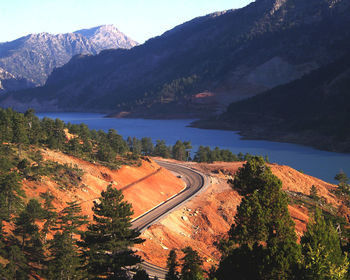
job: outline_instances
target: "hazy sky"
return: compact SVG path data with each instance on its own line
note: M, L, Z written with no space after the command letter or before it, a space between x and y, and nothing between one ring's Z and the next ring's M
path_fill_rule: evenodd
M0 0L0 42L9 41L31 33L47 32L55 34L60 33L67 33L80 29L92 27L105 24L113 24L121 31L135 40L141 43L150 38L159 35L175 26L191 19L195 17L205 15L212 12L235 8L239 8L247 5L254 0Z

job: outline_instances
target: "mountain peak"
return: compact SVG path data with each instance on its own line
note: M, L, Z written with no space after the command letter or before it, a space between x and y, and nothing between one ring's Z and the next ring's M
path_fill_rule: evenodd
M46 32L36 33L27 35L10 42L0 44L0 67L4 69L0 71L0 81L6 80L7 81L20 80L22 77L36 85L43 85L54 68L60 67L68 62L74 55L81 54L96 54L106 49L116 49L121 48L128 49L138 44L129 38L118 30L114 25L103 25L96 27L77 31L73 33L57 34L50 34ZM2 90L6 89L8 83L2 83ZM9 76L14 74L14 78Z
M88 29L84 29L73 32L76 34L80 34L87 38L95 44L98 52L104 49L111 49L122 48L129 49L139 44L127 36L120 31L112 24L106 24L108 25L103 25L95 27Z

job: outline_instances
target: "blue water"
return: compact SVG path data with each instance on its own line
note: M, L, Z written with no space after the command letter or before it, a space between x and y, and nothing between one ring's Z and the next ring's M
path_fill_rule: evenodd
M154 141L158 139L165 140L167 144L172 145L178 140L187 141L191 141L193 147L193 151L196 151L200 145L209 146L213 148L217 146L223 149L228 149L236 154L240 152L256 155L268 156L270 161L276 163L290 166L305 173L333 183L335 174L342 170L350 176L350 154L345 154L322 151L300 145L267 141L253 140L241 140L239 135L235 132L218 130L203 130L186 126L193 120L156 120L134 119L120 119L104 118L102 114L84 113L42 113L37 116L42 117L58 118L64 121L75 124L84 123L91 129L102 130L106 131L111 128L115 129L126 139L128 136L140 138L145 137L151 137Z

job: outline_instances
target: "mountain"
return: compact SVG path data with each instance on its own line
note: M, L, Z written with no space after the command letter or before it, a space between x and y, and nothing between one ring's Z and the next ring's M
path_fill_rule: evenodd
M6 90L11 91L15 91L31 87L33 86L33 84L23 78L18 78L1 68L0 69L0 93L5 91Z
M119 49L117 48L129 49L139 44L135 41L134 41L127 36L121 32L113 25L103 25L96 27L92 28L79 30L74 32L75 34L79 34L83 36L93 43L95 49L98 53L103 50L108 49Z
M230 104L226 112L216 119L209 121L200 121L194 126L205 128L223 128L241 131L242 135L251 138L264 139L310 145L322 149L341 152L350 152L350 130L349 126L350 118L350 51L347 55L336 61L320 68L301 78L285 85L280 86L252 98Z
M98 111L140 117L162 118L167 117L204 117L224 110L230 102L250 97L279 85L287 83L337 59L346 53L350 46L350 4L348 0L257 0L244 8L220 12L197 18L178 26L158 37L150 39L144 44L128 50L113 50L103 51L96 56L86 55L75 56L63 67L55 69L43 88L2 96L1 106L12 106L18 109L33 107L37 110L78 111Z
M36 86L43 85L46 81L48 76L52 70L65 64L75 55L82 54L96 54L105 49L112 48L130 48L138 44L129 38L111 25L107 25L79 31L72 33L54 35L46 33L31 34L13 41L0 44L0 67L13 75L13 76L27 79L29 82ZM12 90L11 87L6 90Z

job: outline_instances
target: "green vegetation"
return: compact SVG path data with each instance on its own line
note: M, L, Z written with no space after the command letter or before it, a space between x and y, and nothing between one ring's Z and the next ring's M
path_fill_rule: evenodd
M127 273L131 266L141 262L140 257L136 256L130 248L135 244L143 243L142 239L138 238L140 233L131 228L131 205L123 200L123 196L120 191L108 186L106 190L102 192L98 202L94 202L94 220L89 223L86 216L81 215L81 208L77 202L68 202L67 207L58 213L52 204L54 197L48 193L41 194L42 202L32 198L27 204L17 195L15 200L8 197L14 197L13 193L1 191L0 218L0 276L4 279L103 279L130 279ZM9 173L7 182L15 183L15 193L22 193L18 178L14 173ZM4 202L12 201L11 207ZM137 275L146 275L138 270ZM52 237L48 239L48 233L51 233ZM86 224L88 224L87 230L84 230ZM4 224L6 224L6 231L4 231Z
M204 279L203 271L202 266L201 268L203 262L202 260L198 254L198 252L194 250L190 247L187 247L181 250L184 254L184 256L181 260L182 262L181 275L181 279L184 280L200 280Z
M248 153L244 154L242 153L234 154L230 151L225 149L221 149L217 147L213 150L212 150L208 147L200 146L194 157L194 161L199 162L204 162L211 163L215 161L231 162L246 161L252 158L253 157L252 155ZM268 163L268 160L267 155L265 158Z
M312 187L310 189L310 198L314 200L318 200L319 198L317 189L313 184Z
M177 261L177 255L175 250L171 250L169 253L167 261L167 269L168 271L165 278L167 280L179 280L179 274L177 270L177 269L179 265Z
M255 157L251 159L238 171L237 178L233 183L233 187L243 194L244 196L235 216L235 224L231 227L227 246L232 249L226 249L226 253L221 262L218 273L220 279L229 279L229 275L239 275L243 279L249 275L248 279L287 279L291 279L300 257L300 250L296 242L296 237L294 227L294 223L289 214L287 206L288 202L287 196L281 191L282 183L271 171L264 163L262 158ZM236 262L239 255L243 261ZM234 267L231 262L235 263Z
M33 145L37 147L53 149L78 157L91 162L96 162L115 170L124 164L139 164L140 156L155 156L183 161L191 160L192 146L190 142L178 140L173 146L167 146L164 140L157 140L155 146L151 138L147 137L140 139L128 137L126 141L112 128L106 133L101 130L91 130L84 124L75 125L67 124L58 119L54 120L47 118L40 120L35 116L33 110L29 110L24 114L18 113L10 109L0 109L0 143L7 143L11 145L1 145L2 153L11 153L13 159L18 158L12 163L17 165L26 178L36 180L48 173L57 173L55 180L68 187L79 184L74 177L80 177L78 168L63 166L43 162L39 151L31 149ZM247 161L253 155L240 153L236 155L228 150L223 150L217 147L212 150L208 147L200 146L193 159L197 162L206 162L223 161L227 162L240 161ZM65 173L72 178L72 182L60 182L61 173ZM0 158L0 165L8 165L7 161ZM11 149L17 153L17 155L11 152Z
M339 236L336 230L330 222L326 222L320 210L316 209L314 217L310 219L307 230L301 240L301 245L303 254L302 265L302 271L303 279L345 279L348 270L349 262L346 254L343 253L340 246Z
M131 217L133 213L131 205L123 200L124 198L121 191L108 186L106 190L101 192L100 202L95 202L93 207L94 215L93 217L94 223L89 225L87 231L83 232L81 246L84 250L84 255L86 259L84 266L89 274L95 279L102 277L109 279L127 279L128 267L138 264L141 260L139 256L136 256L130 248L135 244L139 244L143 242L139 237L140 233L136 230L131 228Z
M316 209L314 218L310 220L305 234L301 240L301 244L297 244L293 221L288 212L288 199L286 195L281 189L281 181L271 173L261 157L253 157L237 172L235 180L231 181L233 188L243 195L242 201L237 210L235 221L230 230L228 239L220 241L218 247L222 253L222 259L216 272L210 271L211 279L232 279L232 274L239 279L347 279L348 267L349 263L347 258L346 247L341 248L341 239L330 220L326 221L320 210ZM350 239L346 238L346 243Z
M168 271L165 278L167 280L201 280L205 279L204 274L202 267L203 261L200 257L197 251L193 250L190 246L182 249L182 253L185 255L181 259L181 264L178 263L177 259L177 255L175 250L170 250L167 261L167 267ZM181 273L179 273L178 268L181 267Z
M66 124L62 121L58 119L54 120L47 118L40 120L34 114L34 110L29 110L24 114L18 113L10 109L0 109L0 142L12 144L16 145L20 159L23 153L23 148L28 148L28 145L34 145L45 148L55 149L71 155L79 157L92 162L96 161L111 168L117 168L123 164L132 164L135 159L128 157L129 149L127 144L123 139L115 130L111 129L106 133L102 131L89 130L87 126L83 124L76 125ZM68 131L72 136L66 135Z

